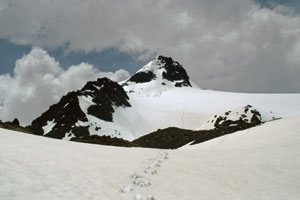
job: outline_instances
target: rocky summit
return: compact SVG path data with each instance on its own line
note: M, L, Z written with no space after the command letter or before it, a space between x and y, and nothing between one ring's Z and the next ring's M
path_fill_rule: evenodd
M162 85L166 85L166 82L173 82L175 87L190 86L191 88L191 84L189 80L189 75L188 77L186 70L182 67L183 66L176 61L175 61L170 57L166 57L159 55L161 56L158 56L144 67L133 75L131 78L126 81L125 85L126 85L131 82L136 83L145 83L153 81L160 80Z
M186 71L181 64L169 57L162 56L160 55L146 65L134 74L133 73L132 77L125 81L122 85L126 91L138 93L144 93L145 90L149 93L155 91L157 92L167 90L174 87L192 87L189 77Z

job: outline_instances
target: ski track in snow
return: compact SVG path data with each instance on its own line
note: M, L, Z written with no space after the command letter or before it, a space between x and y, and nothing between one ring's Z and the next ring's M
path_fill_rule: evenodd
M120 189L121 196L125 198L125 199L142 200L155 200L151 187L152 185L152 178L157 175L163 163L169 159L169 153L165 151L160 151L158 155L153 158L150 158L146 160L141 162L141 166L133 173L127 177L124 186Z

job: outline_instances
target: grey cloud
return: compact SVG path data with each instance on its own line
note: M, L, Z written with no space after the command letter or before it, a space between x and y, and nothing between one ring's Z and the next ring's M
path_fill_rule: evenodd
M140 59L148 58L155 53L168 55L173 57L184 65L194 81L198 83L200 87L224 90L250 92L300 92L299 74L300 16L290 11L288 7L278 6L273 10L262 8L253 1L247 0L230 0L226 1L196 0L178 1L180 0L149 1L117 0L107 1L89 0L91 1L65 0L40 1L34 0L12 1L10 5L4 0L0 0L1 9L0 14L0 37L7 38L16 43L35 45L50 48L54 48L68 43L70 51L83 50L87 52L113 46L123 51L141 54Z

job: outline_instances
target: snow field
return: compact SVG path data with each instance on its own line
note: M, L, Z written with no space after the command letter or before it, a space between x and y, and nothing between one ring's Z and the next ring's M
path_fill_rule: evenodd
M272 121L253 128L231 134L200 144L192 146L186 146L180 149L171 151L163 151L154 149L132 148L124 148L78 143L41 137L0 129L0 199L16 200L59 199L102 199L106 200L133 199L156 199L163 200L178 199L182 200L199 199L209 200L214 199L218 200L231 199L283 199L296 200L300 198L300 127L300 116Z
M178 127L188 129L200 130L206 124L207 120L211 119L214 115L232 110L236 110L248 105L251 105L261 113L263 118L268 119L272 116L277 117L286 117L300 115L300 94L253 94L239 93L221 92L206 90L202 90L198 88L193 88L185 87L183 88L173 88L164 92L158 97L144 97L133 94L129 94L131 104L141 115L144 120L148 122L146 125L145 132L141 132L140 136L163 128L172 127Z

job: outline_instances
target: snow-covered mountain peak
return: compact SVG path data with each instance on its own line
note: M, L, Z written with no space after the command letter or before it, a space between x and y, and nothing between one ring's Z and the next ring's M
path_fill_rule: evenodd
M97 80L88 82L81 90L70 92L60 99L58 103L53 105L45 112L41 116L34 120L29 128L39 135L44 135L50 137L62 139L63 138L69 139L75 137L87 136L91 134L98 134L101 132L103 136L106 134L112 136L121 136L121 135L117 125L109 129L102 130L107 127L107 123L112 123L116 121L114 117L115 112L119 112L131 106L129 102L129 98L123 88L117 83L105 78L101 78ZM127 137L126 132L123 137ZM120 134L120 135L113 135L115 134Z
M153 96L160 96L161 92L175 87L192 87L191 83L185 69L183 68L181 64L176 61L174 61L171 57L167 57L159 55L153 60L139 70L134 74L126 81L122 84L125 90L130 93L134 93L142 95Z

